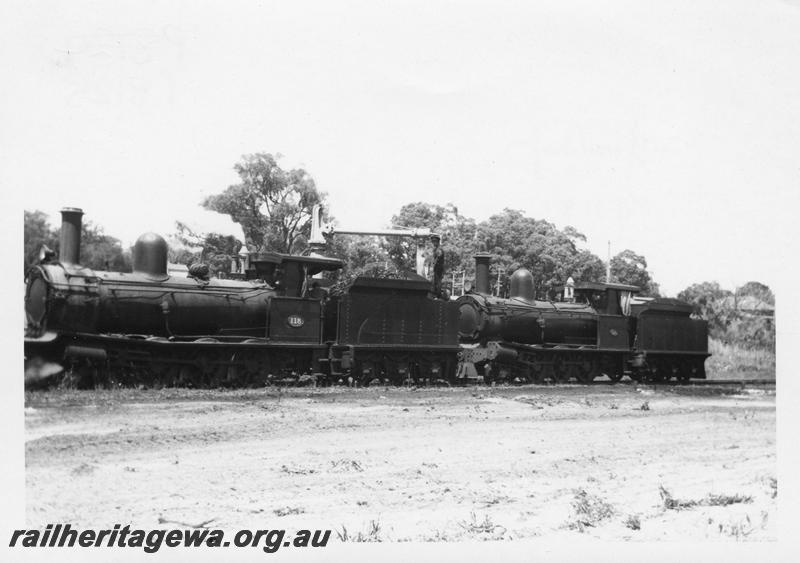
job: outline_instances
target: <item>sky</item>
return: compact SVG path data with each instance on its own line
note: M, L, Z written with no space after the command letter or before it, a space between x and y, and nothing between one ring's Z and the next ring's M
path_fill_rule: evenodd
M508 207L585 233L589 249L606 259L608 240L614 253L629 248L646 257L651 272L665 294L674 295L692 283L715 280L730 289L754 279L776 288L787 273L786 242L794 240L793 215L800 201L800 2L779 0L712 2L443 2L78 2L4 2L0 8L0 70L8 79L0 90L0 182L6 209L21 209L46 211L57 226L61 206L81 207L87 219L129 244L147 230L169 235L178 219L202 231L231 231L230 219L201 209L201 200L238 181L233 166L244 153L282 153L285 167L303 166L328 195L329 209L343 228L382 228L406 202L454 203L462 214L482 221Z

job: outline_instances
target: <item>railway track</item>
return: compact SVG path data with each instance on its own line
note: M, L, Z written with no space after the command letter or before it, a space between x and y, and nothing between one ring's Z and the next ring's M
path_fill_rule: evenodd
M703 380L690 380L686 382L679 382L641 383L638 385L667 386L714 386L718 385L725 386L754 386L758 385L767 386L775 386L776 379L741 379L719 380L713 380L705 379Z

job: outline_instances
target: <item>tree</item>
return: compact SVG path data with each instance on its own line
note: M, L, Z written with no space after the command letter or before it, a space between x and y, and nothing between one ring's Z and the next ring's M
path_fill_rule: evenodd
M678 293L677 298L693 306L693 314L708 321L710 335L715 338L725 338L728 326L735 315L733 308L726 305L726 298L733 295L730 291L721 288L718 282L695 283Z
M89 268L97 270L120 271L130 271L132 267L132 253L130 249L124 249L119 239L105 234L103 228L87 221L82 224L80 259L81 264Z
M737 310L733 292L722 288L717 282L704 282L691 285L678 294L678 299L692 304L694 314L708 321L710 337L748 347L756 347L774 349L775 343L775 329L773 319L769 316L756 315ZM738 296L752 295L766 302L774 297L767 286L758 282L749 282L737 290Z
M752 296L770 305L775 305L775 300L774 295L770 288L766 285L757 281L749 281L739 288L736 293L739 297L746 296Z
M171 252L170 261L189 265L193 263L204 263L208 265L212 274L230 271L232 259L237 258L243 245L235 236L216 233L196 233L184 223L176 221L176 232L174 236L178 243Z
M48 215L41 211L30 211L24 210L24 267L23 271L27 272L30 267L38 262L38 255L42 246L46 245L55 251L57 247L58 233L49 225Z
M339 258L344 262L343 270L352 274L356 277L375 267L382 266L387 268L391 261L388 254L383 246L377 242L375 236L366 236L352 235L335 237L328 251L331 255Z
M519 210L506 209L501 213L493 216L478 225L476 235L478 248L494 255L494 268L503 268L507 274L521 267L528 269L533 275L536 294L542 296L552 292L556 286L562 286L570 276L576 281L600 281L603 271L602 262L597 256L586 250L577 248L577 241L585 240L584 236L571 226L560 230L547 221L527 217Z
M130 271L132 262L130 249L123 249L121 242L117 239L104 233L104 228L87 221L82 224L81 237L80 261L82 265L92 269L118 271ZM50 226L48 215L38 210L33 212L25 211L24 227L25 269L37 263L39 250L44 243L58 255L59 247L59 232Z
M397 214L392 217L392 226L411 228L428 228L433 232L442 236L442 247L445 254L446 271L475 269L470 256L475 252L475 240L476 225L474 220L460 215L457 209L451 202L444 206L420 202L405 204ZM416 242L408 238L388 237L383 246L396 267L401 270L411 270L415 269L416 249Z
M678 293L677 298L692 305L695 314L704 318L708 318L708 313L712 308L716 302L721 302L733 293L722 288L717 281L709 282L695 283Z
M642 296L646 296L659 297L659 285L655 283L647 269L647 262L644 256L638 254L631 250L627 249L614 256L611 260L611 276L613 281L636 286L640 288Z
M282 156L263 153L244 155L234 167L241 181L237 184L229 186L223 193L210 196L201 203L207 209L228 215L242 226L247 247L252 252L274 251L284 253L298 253L304 249L310 232L312 207L324 202L324 194L318 191L312 177L303 169L283 170L276 161Z

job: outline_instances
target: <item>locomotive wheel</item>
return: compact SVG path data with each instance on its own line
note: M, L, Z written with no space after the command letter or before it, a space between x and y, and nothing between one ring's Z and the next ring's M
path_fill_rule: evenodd
M681 383L686 383L690 380L691 376L691 368L690 364L685 360L681 360L677 365L677 380Z
M680 381L681 371L681 366L679 361L672 360L669 365L668 380L674 378L675 380Z
M553 366L553 379L554 383L563 384L568 383L572 374L570 368L562 363L558 363Z
M658 383L665 381L666 374L665 367L661 361L662 360L652 360L647 363L648 370L647 375L647 382Z
M623 378L624 371L621 359L612 357L604 357L601 362L601 375L605 375L609 379L611 383L617 383Z
M564 384L569 382L569 378L565 371L555 370L554 375L552 380L554 384Z
M597 375L599 375L599 367L595 362L585 361L580 366L576 366L577 370L577 378L580 383L587 385L592 383Z

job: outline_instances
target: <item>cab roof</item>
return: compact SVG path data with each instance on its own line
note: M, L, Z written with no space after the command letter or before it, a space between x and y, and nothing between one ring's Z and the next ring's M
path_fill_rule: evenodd
M307 267L309 275L313 275L322 271L333 271L343 268L343 263L341 259L319 256L305 256L293 255L270 252L266 252L251 256L250 261L251 264L264 263L280 264L297 263Z
M608 289L614 289L628 291L635 293L640 291L639 287L631 285L616 283L588 282L580 282L575 285L576 290L586 289L591 290L598 290L602 291Z

